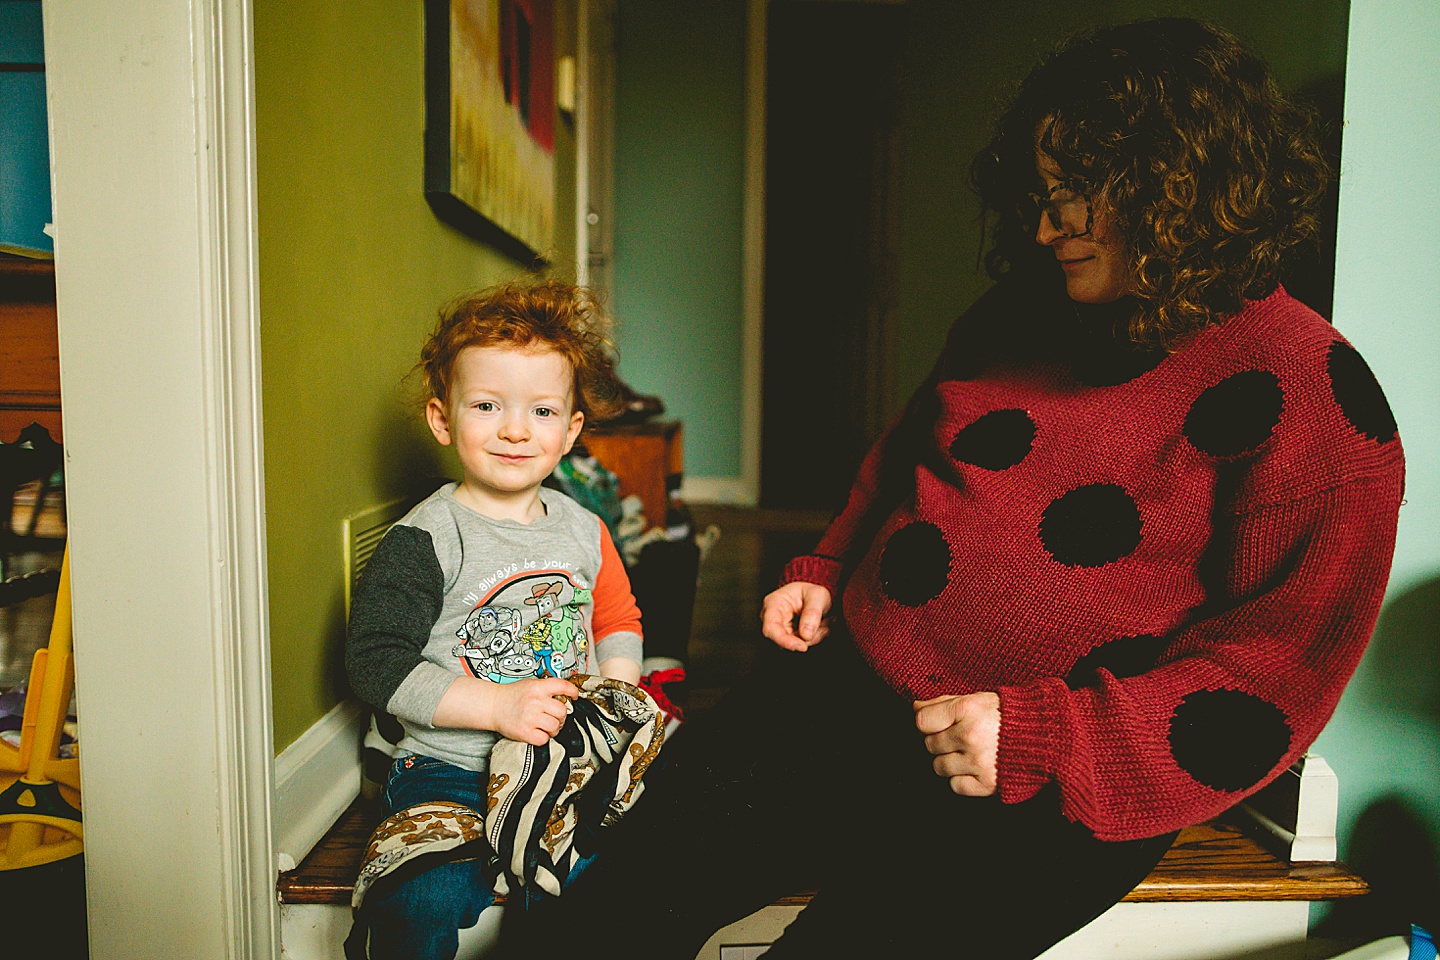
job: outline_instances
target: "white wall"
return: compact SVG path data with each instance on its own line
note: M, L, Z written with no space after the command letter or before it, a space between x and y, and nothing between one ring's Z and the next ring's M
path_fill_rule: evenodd
M189 960L272 956L278 919L268 812L272 751L255 355L253 133L247 0L46 0L44 7L56 247L56 268L78 708L84 726L81 770L90 955L100 960Z

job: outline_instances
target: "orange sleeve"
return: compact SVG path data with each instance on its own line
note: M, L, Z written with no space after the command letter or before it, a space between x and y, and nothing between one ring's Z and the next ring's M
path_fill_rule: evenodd
M626 632L642 637L641 614L631 590L627 572L605 524L597 519L600 532L601 562L593 591L592 630L597 642L612 634Z

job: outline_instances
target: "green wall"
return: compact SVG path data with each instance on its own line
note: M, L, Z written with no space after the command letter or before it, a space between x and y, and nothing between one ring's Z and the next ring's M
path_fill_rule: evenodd
M411 491L428 477L455 472L408 404L409 391L401 383L442 300L520 273L520 266L437 221L423 197L423 4L382 0L337 4L257 0L254 7L262 361L271 648L276 750L283 749L348 694L339 656L343 639L342 518ZM573 251L573 176L559 179L557 249ZM564 124L557 124L557 170L573 169L573 139ZM557 47L564 50L572 29L557 23Z
M745 0L707 0L703 3L676 3L671 0L620 0L618 23L615 255L612 307L619 323L620 373L637 390L662 396L670 413L684 421L686 474L693 476L738 476L740 472L741 239L744 127Z

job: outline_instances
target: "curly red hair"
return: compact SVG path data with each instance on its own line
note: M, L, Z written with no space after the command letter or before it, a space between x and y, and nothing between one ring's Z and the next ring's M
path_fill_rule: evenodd
M1054 269L1054 261L1036 244L1033 222L1024 211L1023 198L1036 188L1036 145L1067 174L1089 182L1095 207L1105 212L1129 248L1132 294L1138 304L1127 331L1131 342L1169 345L1177 337L1239 311L1243 300L1260 298L1274 290L1283 253L1317 234L1318 212L1330 171L1314 130L1313 112L1283 96L1265 63L1224 30L1191 19L1163 18L1108 28L1071 42L1036 66L999 122L994 138L972 163L972 178L995 222L986 262L992 277Z
M614 349L610 335L611 325L592 290L556 279L537 282L514 282L482 290L451 301L442 308L437 326L423 345L419 365L430 395L446 404L457 357L466 347L524 347L539 344L564 356L574 372L574 404L591 421L603 421L621 411L620 389L614 371Z

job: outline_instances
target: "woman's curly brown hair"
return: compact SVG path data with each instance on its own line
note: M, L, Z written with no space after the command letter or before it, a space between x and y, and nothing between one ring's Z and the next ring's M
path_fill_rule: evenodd
M539 282L514 282L473 293L448 303L441 311L436 328L424 343L418 368L423 374L429 394L446 404L456 359L466 347L521 347L541 345L564 355L574 371L574 407L586 415L587 421L602 421L619 413L623 406L614 370L614 353L609 322L592 290L563 281L548 280Z
M1037 186L1036 146L1055 161L1064 174L1088 181L1096 209L1105 212L1129 249L1132 294L1139 306L1129 325L1129 339L1136 344L1172 344L1177 337L1239 311L1243 300L1264 297L1275 289L1282 253L1317 234L1317 211L1330 173L1313 128L1312 111L1283 96L1264 62L1226 31L1188 19L1164 18L1108 28L1071 42L1035 67L1000 120L994 137L971 165L972 179L995 223L986 265L992 277L1055 270L1053 255L1036 243L1034 221L1021 204Z

